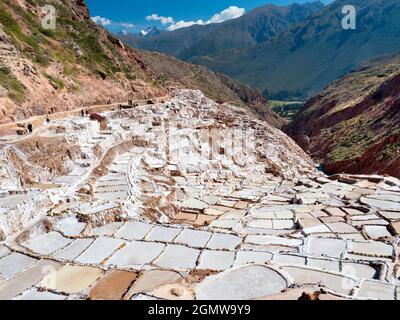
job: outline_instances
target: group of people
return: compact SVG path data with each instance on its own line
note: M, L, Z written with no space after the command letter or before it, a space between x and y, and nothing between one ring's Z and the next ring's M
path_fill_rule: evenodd
M28 123L27 127L29 134L33 133L34 128L32 123ZM87 110L81 109L81 117L84 117L89 114L89 111ZM51 120L50 119L49 114L46 118L47 125L48 124L49 124ZM128 103L128 105L132 106L134 105L133 100L129 100ZM108 104L111 104L111 100L110 101L109 99ZM120 110L122 107L120 104L119 106Z

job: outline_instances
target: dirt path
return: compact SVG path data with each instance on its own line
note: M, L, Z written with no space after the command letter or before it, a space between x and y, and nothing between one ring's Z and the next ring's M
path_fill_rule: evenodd
M32 134L21 136L21 138L5 141L0 141L0 146L8 144L16 143L35 136L42 131L46 129L47 117L50 121L55 120L60 120L73 117L77 117L81 116L82 110L85 114L90 113L110 111L117 111L119 105L126 105L128 102L120 102L118 103L97 105L65 111L55 113L48 115L41 115L35 116L19 121L4 124L0 125L0 136L5 135L4 132L15 132L21 126L26 126L30 123L32 124L34 129ZM150 99L142 100L133 100L133 104L145 105L150 100L160 102L158 101L167 100L171 98L168 96L163 96Z

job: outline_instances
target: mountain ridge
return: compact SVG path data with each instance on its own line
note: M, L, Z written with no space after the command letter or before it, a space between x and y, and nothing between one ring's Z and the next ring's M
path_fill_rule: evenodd
M271 40L249 48L226 50L213 55L199 57L189 60L194 63L203 65L215 71L220 72L260 89L268 96L278 96L286 91L288 95L306 98L316 94L332 81L372 58L400 51L400 35L398 27L398 20L400 16L400 2L393 0L355 0L352 4L357 8L357 30L343 30L341 21L343 17L342 8L348 3L343 0L336 0L304 21L286 30Z
M94 23L90 18L89 10L84 0L69 0L65 1L51 0L45 2L41 0L19 0L12 4L0 3L0 56L2 61L0 71L0 123L17 121L35 115L40 115L77 108L88 105L126 101L130 99L145 99L162 96L177 88L206 88L205 94L224 101L232 101L239 106L264 109L263 115L270 115L273 122L279 126L282 122L269 108L267 102L259 92L226 77L222 77L204 68L204 78L189 77L192 73L180 78L173 76L182 70L189 70L194 67L166 57L162 59L164 64L166 60L171 66L170 74L158 74L144 60L152 60L153 68L157 67L157 55L149 52L138 51L125 45L114 36ZM45 4L52 4L59 13L56 30L43 30L39 18L43 17L41 8ZM244 102L239 95L248 95L248 101ZM230 90L235 85L236 91Z
M280 6L269 4L255 9L238 18L219 23L204 25L196 25L165 33L150 39L139 39L128 36L120 36L120 39L133 46L143 49L165 53L187 61L195 56L212 53L230 48L238 48L247 47L264 41L277 35L287 28L291 25L302 21L311 14L323 8L323 4L318 1L301 4L294 4L287 6Z

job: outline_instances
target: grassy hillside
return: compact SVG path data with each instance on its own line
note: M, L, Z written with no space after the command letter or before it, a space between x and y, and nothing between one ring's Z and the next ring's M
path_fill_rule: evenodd
M209 67L213 70L224 73L234 78L256 87L265 92L270 96L278 97L284 95L294 98L305 98L317 93L332 81L352 70L364 62L380 55L391 54L400 51L400 31L399 27L400 11L400 2L396 0L355 0L350 3L357 8L357 30L343 30L342 25L342 8L349 2L344 0L336 0L325 8L299 24L289 29L273 40L248 48L223 51L218 53L195 58L190 61Z
M127 43L135 47L169 54L184 60L187 60L196 56L212 54L222 50L233 48L245 48L265 41L278 35L289 27L299 22L303 21L312 14L323 8L323 4L316 0L315 2L303 4L295 4L287 6L266 5L253 10L239 18L227 21L223 23L206 25L197 25L162 34L154 37L141 39L128 35L126 36L122 35L118 36Z
M400 56L374 60L370 65L366 64L359 70L350 73L344 77L334 82L318 95L309 100L293 122L285 128L286 132L294 138L304 149L308 151L316 158L324 162L326 170L330 173L344 172L357 173L385 173L395 176L400 176L400 95Z

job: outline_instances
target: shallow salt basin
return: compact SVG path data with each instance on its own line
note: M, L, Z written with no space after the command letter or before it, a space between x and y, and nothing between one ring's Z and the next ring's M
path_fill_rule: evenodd
M95 192L94 197L95 195L95 198L107 201L113 201L126 200L129 195L128 194L126 191L117 191L115 192Z
M0 198L0 207L4 208L8 208L14 206L16 206L21 203L29 199L31 197L27 194L22 194L24 195L15 195L9 196L5 198Z
M124 174L116 173L111 173L107 175L100 178L102 179L99 180L99 184L104 184L105 182L112 181L126 181L126 176Z
M102 186L104 187L97 186L96 189L95 193L97 194L100 193L113 193L124 192L128 193L130 189L130 186L126 183L122 185L116 185Z
M68 176L62 176L54 179L53 182L53 183L57 183L62 184L71 185L77 181L78 181L79 177L80 176L74 176L70 175Z

